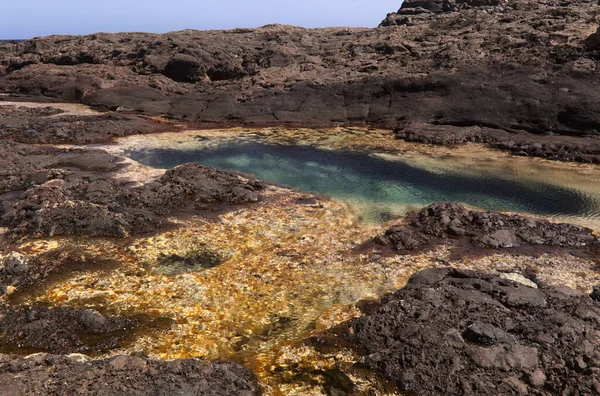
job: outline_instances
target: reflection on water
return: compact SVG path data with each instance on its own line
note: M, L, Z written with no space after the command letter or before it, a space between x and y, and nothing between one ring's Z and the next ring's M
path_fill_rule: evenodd
M480 169L475 166L454 166L452 157L438 159L446 164L431 169L408 156L377 156L358 152L326 150L310 146L297 146L266 144L256 140L225 140L218 144L213 140L210 145L200 140L196 149L160 148L156 147L126 150L125 155L141 163L158 168L171 168L186 162L196 162L219 168L230 169L253 174L262 179L307 191L323 193L350 204L367 221L386 221L390 216L402 214L411 207L419 207L436 201L455 201L486 209L531 213L546 216L595 217L599 211L600 195L595 195L543 178L536 180L530 177L522 178L514 172L501 168L492 174L487 166Z

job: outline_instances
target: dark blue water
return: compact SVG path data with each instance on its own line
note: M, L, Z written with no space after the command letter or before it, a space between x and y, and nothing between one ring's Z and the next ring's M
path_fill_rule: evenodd
M307 191L323 193L355 205L367 220L385 220L395 212L394 207L417 207L440 201L455 201L486 209L532 213L547 216L589 216L598 210L598 201L577 190L544 182L520 181L503 177L501 168L497 176L452 170L444 173L434 172L399 161L392 161L362 153L325 150L307 146L288 146L270 145L257 142L238 142L200 148L196 151L186 151L165 148L126 152L127 156L141 163L158 168L172 168L185 162L196 162L222 169L230 169L253 174L262 179Z

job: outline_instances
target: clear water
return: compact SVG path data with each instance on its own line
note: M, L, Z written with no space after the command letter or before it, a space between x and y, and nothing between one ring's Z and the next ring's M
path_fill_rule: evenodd
M251 174L261 179L306 191L326 194L352 205L363 219L369 222L385 221L410 209L441 201L454 201L485 209L530 213L550 217L595 217L600 210L600 197L543 179L533 181L529 178L520 179L513 174L503 174L502 168L493 173L449 166L444 170L437 169L431 170L402 159L391 160L365 153L327 150L309 146L295 146L266 144L259 141L230 141L221 144L199 145L197 150L182 150L175 148L147 148L126 150L125 155L141 163L157 168L172 168L185 162L195 162L223 169L229 169Z

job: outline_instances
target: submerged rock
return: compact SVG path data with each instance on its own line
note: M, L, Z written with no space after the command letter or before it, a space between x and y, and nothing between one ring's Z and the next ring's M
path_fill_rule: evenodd
M17 306L15 307L5 307L0 310L0 353L26 354L36 352L43 352L63 354L76 353L97 354L128 346L135 341L136 332L147 332L168 326L171 322L142 316L134 317L115 317L105 316L92 309L77 309L69 307L51 308L40 306Z
M198 246L200 247L195 247L181 254L173 254L167 255L161 253L158 258L156 268L157 272L169 275L176 275L184 273L189 273L201 271L207 269L213 268L221 264L225 260L220 255L212 251L205 246Z
M546 245L564 247L582 247L591 245L600 244L600 238L596 237L590 229L572 224L558 223L516 215L508 215L490 211L472 211L457 203L439 203L428 206L417 213L409 214L407 218L409 224L394 226L387 230L383 236L375 238L375 242L386 245L391 244L398 250L406 250L422 248L429 243L443 243L452 238L457 239L468 238L471 244L475 246L493 248L508 248L529 245Z
M235 363L218 362L206 363L195 359L166 361L152 360L144 357L130 356L118 356L102 360L92 360L80 355L61 356L46 354L37 354L26 357L0 355L0 393L5 396L37 395L42 394L65 395L96 395L100 396L125 395L212 395L216 396L229 395L252 396L259 394L259 385L251 371Z
M413 394L457 395L570 394L597 394L600 389L600 304L587 295L563 288L536 289L492 275L446 268L439 268L422 271L412 276L405 287L382 299L380 308L372 313L350 321L308 341L318 349L326 345L330 354L337 346L350 345L361 357L356 365L369 368L396 384L401 391Z

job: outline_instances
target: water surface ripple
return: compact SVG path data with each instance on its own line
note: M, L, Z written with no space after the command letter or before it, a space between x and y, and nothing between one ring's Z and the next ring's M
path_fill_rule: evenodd
M392 215L412 207L417 207L439 201L455 201L486 209L529 213L551 217L558 216L593 217L597 216L600 197L592 196L577 189L543 180L532 181L529 177L521 180L513 174L504 174L501 168L494 174L450 165L442 171L411 164L409 160L392 160L359 152L327 150L311 146L295 146L267 144L257 141L226 141L221 144L201 146L196 150L182 150L175 148L154 148L127 150L124 154L141 163L157 168L172 168L185 162L196 162L222 169L229 169L253 174L262 179L307 191L326 194L353 205L366 221L387 220Z

